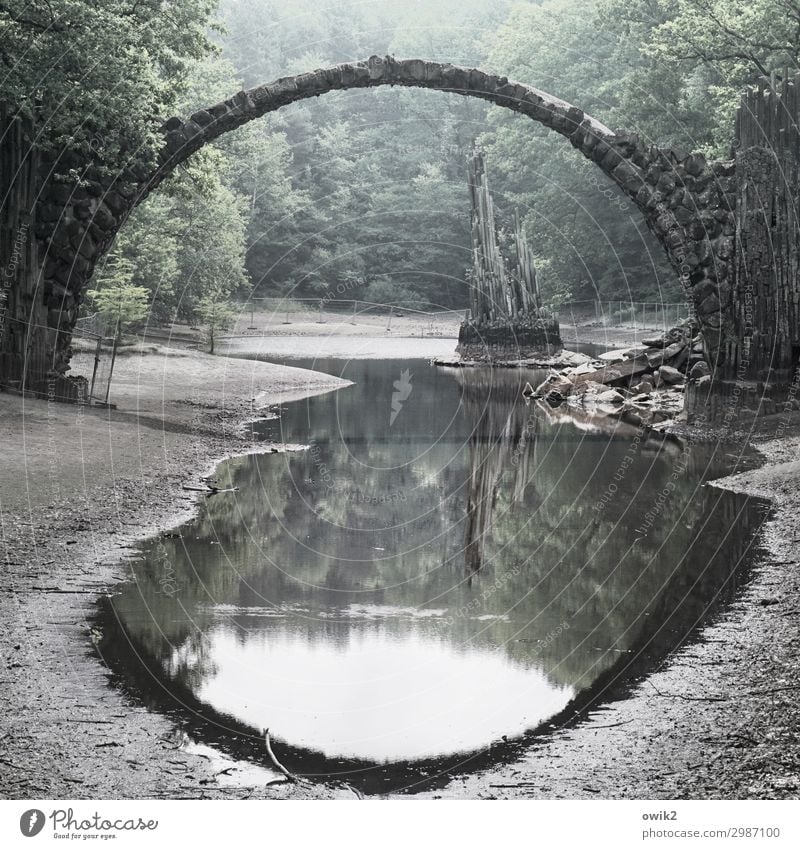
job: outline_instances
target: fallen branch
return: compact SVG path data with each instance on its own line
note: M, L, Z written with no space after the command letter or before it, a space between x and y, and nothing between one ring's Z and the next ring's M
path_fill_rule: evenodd
M522 787L536 787L538 786L537 782L526 782L522 781L524 782L511 783L493 784L489 784L489 787L493 789L512 789Z
M686 701L697 701L718 702L727 701L729 697L723 696L718 696L698 697L688 696L681 694L675 694L665 693L657 689L653 683L649 681L648 682L655 691L658 696L669 698L680 699Z
M610 724L602 725L594 725L588 726L592 729L601 729L612 728L626 725L634 721L632 718L628 720L622 721Z
M268 728L264 730L265 745L267 753L274 766L281 774L285 776L286 780L293 783L297 783L299 780L297 776L292 773L278 761L272 749L270 739L269 730Z
M203 486L198 486L182 484L182 489L185 491L200 492L210 495L238 491L238 487L222 488L222 489L218 487L209 485Z
M355 787L348 783L342 780L336 780L331 782L330 786L344 789L354 794L358 800L363 800L364 796L362 792Z
M800 685L788 685L786 686L779 687L763 690L758 690L750 691L744 694L746 696L760 696L771 695L780 692L790 691L800 689Z

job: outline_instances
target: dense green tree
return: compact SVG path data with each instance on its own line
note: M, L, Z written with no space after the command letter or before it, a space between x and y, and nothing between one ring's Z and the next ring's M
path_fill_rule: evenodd
M215 343L219 332L229 329L234 323L236 312L230 302L219 292L214 292L206 295L199 301L196 307L197 316L202 325L209 348L209 353L213 354L215 350Z
M38 144L58 153L65 148L96 159L113 173L133 156L143 160L151 158L159 143L157 131L163 117L174 105L193 62L209 54L212 48L208 30L216 0L184 0L180 3L168 3L163 0L98 0L90 3L73 0L4 0L0 5L0 68L0 100L35 118L38 126Z
M216 292L223 296L235 294L245 295L249 289L249 282L244 265L246 242L245 200L226 184L226 161L223 153L213 148L204 150L204 158L191 160L183 173L171 188L177 216L179 250L177 256L180 283L177 295L177 315L188 319L193 315L196 304L208 293Z
M598 169L553 133L495 106L490 113L490 129L482 136L490 179L497 197L496 206L507 216L516 206L521 212L531 245L541 260L540 282L545 300L556 302L565 299L679 300L679 287L660 246L648 233L637 210ZM638 58L634 52L621 60L617 39L598 31L591 4L569 0L548 0L540 4L517 4L506 23L488 38L490 69L527 82L570 101L612 126L640 127L628 114L621 99L620 74Z
M122 262L130 271L129 282L146 290L150 295L151 309L150 322L161 323L170 320L174 314L176 291L179 279L178 268L178 231L174 201L165 193L154 194L144 205L136 209L118 235L112 250L103 260L95 275L95 286L100 291L114 284L116 267Z
M640 69L638 91L655 91L660 78L670 79L670 102L696 147L705 147L711 154L728 155L732 139L733 117L741 89L758 77L776 70L780 75L784 68L797 69L800 64L800 4L794 0L649 0L599 0L600 26L619 37L622 50L637 55ZM636 94L623 76L623 90L629 103L635 103Z
M108 330L112 330L117 336L139 325L147 317L149 302L149 293L145 288L131 284L132 269L124 259L119 259L109 271L110 278L102 290L91 290L86 294L94 303Z
M441 303L458 307L465 302L464 274L469 240L465 158L475 134L484 126L487 105L455 96L421 91L376 90L332 93L318 100L297 103L264 121L273 134L279 134L292 155L286 171L296 194L282 193L295 204L277 223L269 214L275 203L257 205L249 234L248 269L261 294L292 294L297 297L341 297L370 299L394 291L396 302ZM286 74L378 53L431 56L473 64L480 60L479 34L501 21L509 4L475 0L469 2L350 4L327 11L306 0L293 4L289 19L285 3L224 2L227 37L221 41L223 55L231 61L249 86Z
M214 148L208 148L191 160L162 191L153 195L134 211L97 274L97 288L102 290L113 281L113 269L123 260L131 270L131 281L152 295L151 322L160 323L180 319L193 320L198 302L210 293L219 293L224 299L234 294L246 297L250 287L245 265L247 219L245 198L225 184L226 166L224 153ZM106 269L112 269L111 280Z
M133 281L153 294L151 320L157 323L179 319L195 320L198 303L214 292L224 299L236 294L245 298L251 288L245 260L255 205L263 204L274 218L284 214L283 209L293 196L289 176L279 176L290 160L279 135L266 134L262 125L255 123L228 137L219 145L209 145L196 154L157 191L135 210L117 238L108 260L112 264L121 256L133 266ZM230 65L217 57L195 64L178 105L185 114L202 105L227 97L241 86ZM104 273L100 271L98 287L104 286Z
M199 301L210 294L246 296L252 283L260 296L388 300L405 305L464 306L470 243L465 159L476 137L483 143L501 226L508 230L514 210L519 210L537 257L541 287L548 302L588 298L674 301L682 297L676 278L636 210L597 169L555 135L506 110L454 94L402 89L338 92L293 105L244 126L201 151L131 217L113 251L132 265L132 282L151 292L153 320L192 317ZM634 129L653 142L727 155L738 89L762 73L798 64L800 5L794 0L545 0L533 3L486 0L320 4L307 0L221 0L219 29L209 28L212 0L192 0L175 9L155 0L129 5L108 0L89 7L64 0L48 3L0 3L0 21L7 26L6 59L16 56L25 37L35 46L6 76L6 96L31 104L36 70L53 62L54 86L41 107L65 98L65 110L52 120L53 136L92 146L103 123L113 127L102 141L108 166L126 155L119 138L152 153L157 123L170 112L183 114L279 76L379 53L425 57L483 67L528 82L577 104L612 127ZM102 22L108 27L90 48L86 28ZM55 58L54 33L71 48ZM72 94L80 70L87 84Z

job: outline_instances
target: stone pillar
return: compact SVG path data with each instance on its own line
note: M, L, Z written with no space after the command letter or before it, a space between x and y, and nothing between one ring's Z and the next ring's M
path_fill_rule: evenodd
M744 94L737 122L737 184L735 281L732 310L733 333L730 342L731 373L753 379L785 383L797 366L800 341L800 255L800 234L797 205L800 200L800 133L798 129L798 87L800 79L798 75L791 79L785 76L781 84L763 79L759 87Z
M44 379L49 368L48 355L52 341L47 322L47 309L39 289L40 277L38 245L35 234L36 227L35 208L38 188L39 158L32 144L33 132L31 122L0 107L0 172L3 178L0 211L0 375L7 386L21 389L23 382L36 383Z
M723 330L723 358L711 387L688 387L687 405L690 421L701 416L736 427L740 418L771 414L797 406L795 375L800 357L800 230L797 206L800 199L800 135L797 122L800 117L800 75L789 76L787 71L781 80L763 78L756 87L744 93L736 121L735 196L735 239L730 271L732 281L728 319Z

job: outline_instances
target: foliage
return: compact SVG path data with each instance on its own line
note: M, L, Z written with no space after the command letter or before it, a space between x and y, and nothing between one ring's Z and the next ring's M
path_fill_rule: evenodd
M133 271L124 260L119 260L115 265L114 274L102 290L91 290L87 294L91 299L108 327L115 326L119 335L133 328L145 319L148 313L149 293L144 287L132 285L129 281Z
M124 259L131 267L131 283L150 292L153 320L191 319L206 296L239 297L254 287L264 296L383 299L407 305L465 306L465 269L471 265L466 160L474 138L481 138L501 225L518 209L537 258L544 299L551 303L587 298L673 301L683 297L674 274L636 210L598 170L558 137L507 110L454 94L397 88L338 92L298 103L242 127L200 151L130 217L95 285L102 291L110 269ZM158 126L169 113L187 114L248 88L288 74L379 53L419 56L477 66L525 81L579 105L610 126L634 129L651 142L729 156L733 113L740 88L765 71L798 66L799 0L544 0L540 2L481 0L323 4L308 0L221 0L219 28L212 24L213 0L78 3L74 0L12 0L0 3L4 73L0 98L39 116L44 147L96 153L106 168L114 168L134 151L144 161L154 153Z
M205 162L192 161L172 188L179 231L177 259L181 289L176 293L176 315L182 318L190 318L199 302L205 295L214 292L226 298L235 293L245 294L250 288L244 264L246 245L246 222L244 210L244 199L224 183L224 156L217 149L209 148L205 153Z
M192 62L208 55L212 48L208 32L210 17L216 6L215 0L184 0L180 3L166 3L161 0L95 0L90 3L77 0L4 0L0 5L1 58L0 100L35 117L39 126L38 144L55 152L68 148L84 157L95 156L112 173L134 153L139 158L146 161L157 149L159 119L173 107Z
M209 353L214 353L216 336L221 331L229 328L233 325L236 313L230 302L223 300L218 292L204 296L197 305L196 312L204 328L209 347Z
M571 299L680 300L681 293L661 247L645 228L638 211L597 168L557 136L496 106L489 115L489 128L482 137L490 183L496 196L494 203L507 220L514 207L520 208L529 243L547 271L539 276L544 301L556 303ZM640 126L627 115L618 78L635 55L622 59L617 41L598 30L590 8L573 0L548 0L540 5L518 4L503 27L490 36L488 63L492 70L520 79L569 100L611 126Z
M691 119L687 125L697 147L705 147L710 153L725 156L729 154L733 126L732 120L741 89L760 76L776 71L781 75L784 68L797 69L800 65L800 3L790 0L669 0L601 0L599 7L601 26L619 36L629 53L632 48L647 71L641 75L641 88L650 88L658 77L667 74L672 79L673 97L682 113Z
M136 209L118 235L111 252L107 254L95 275L95 284L98 290L103 290L109 285L114 285L118 267L123 266L128 269L128 282L147 291L152 303L150 318L151 322L160 323L170 320L174 311L175 294L179 279L177 258L179 246L177 228L174 223L176 215L175 203L164 193L152 196L146 204Z
M237 149L238 157L217 146L207 146L200 151L167 182L163 189L136 208L121 231L106 261L112 265L121 257L133 268L132 281L150 291L153 298L151 319L156 322L169 322L178 319L193 320L197 303L211 291L224 298L249 292L250 282L245 263L249 215L247 198L237 188L238 162L253 162L253 146L247 147L245 134ZM222 97L237 86L238 81L230 76L230 67L216 58L196 67L197 78L189 87L187 99L200 99L191 86L215 85L214 92ZM99 289L103 286L105 264L99 273Z
M247 226L244 210L244 199L221 181L222 153L209 147L171 182L168 191L153 196L135 210L122 230L97 277L98 289L106 288L107 270L124 261L131 270L131 281L151 294L153 301L151 319L156 323L193 319L198 302L211 291L225 297L249 291L249 281L244 264Z
M318 100L302 102L252 125L281 138L269 173L276 185L280 175L289 178L277 186L286 203L256 203L249 231L248 270L261 295L359 298L402 285L402 300L461 307L465 299L464 271L469 262L469 216L465 158L477 130L485 122L486 104L454 95L422 91L376 90L333 93ZM252 87L285 74L379 53L431 56L470 64L480 62L479 35L498 24L511 4L476 0L457 3L452 0L423 5L402 3L350 4L345 15L306 0L291 4L245 0L222 4L228 37L221 42L222 53Z

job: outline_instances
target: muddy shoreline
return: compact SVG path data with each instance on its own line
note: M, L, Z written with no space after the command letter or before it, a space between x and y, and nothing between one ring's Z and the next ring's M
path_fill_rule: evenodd
M169 361L172 387L175 367L186 369L177 389L165 390L164 363L156 352L129 363L121 379L118 411L86 411L0 395L0 420L5 446L2 497L4 579L0 595L3 668L0 674L0 794L4 798L218 798L353 797L347 790L316 785L233 786L222 781L220 763L186 749L168 717L146 711L119 688L109 687L109 674L93 653L91 627L96 599L125 576L123 560L135 542L174 526L193 515L198 496L180 486L211 472L220 460L255 449L242 427L263 406L343 386L337 378L259 363L185 355L185 362ZM798 674L800 576L796 552L800 428L797 417L782 421L781 439L773 439L778 423L763 421L756 442L766 461L762 467L718 484L772 500L774 510L761 535L767 554L743 592L692 645L676 652L625 700L612 704L581 725L555 732L516 763L457 778L432 795L451 798L796 798L800 790L800 719Z

